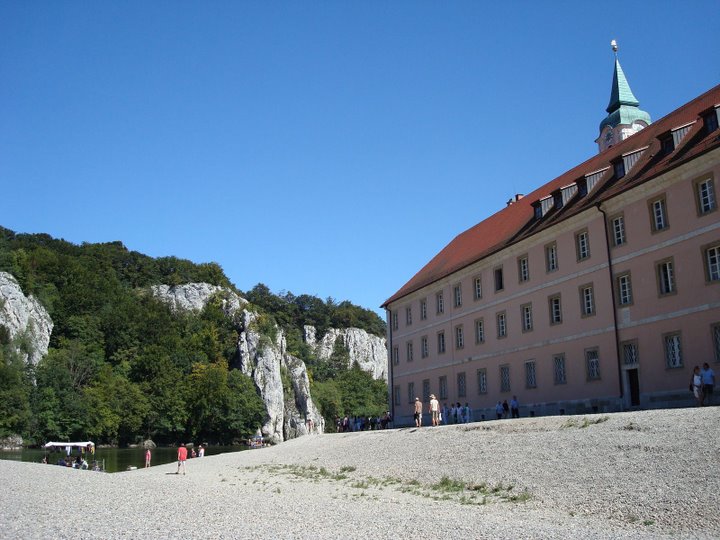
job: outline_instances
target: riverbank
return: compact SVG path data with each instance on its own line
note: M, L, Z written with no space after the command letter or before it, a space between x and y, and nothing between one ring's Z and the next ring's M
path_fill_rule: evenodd
M301 437L272 448L188 460L187 475L175 475L175 464L110 475L18 462L0 461L0 478L6 494L0 502L0 537L177 538L198 535L214 538L393 538L400 535L411 538L720 538L718 442L720 438L720 407L595 415L531 418L449 426Z

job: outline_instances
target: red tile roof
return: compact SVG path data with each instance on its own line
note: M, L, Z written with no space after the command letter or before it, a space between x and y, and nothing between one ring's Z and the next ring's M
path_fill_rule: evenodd
M494 253L635 186L648 181L665 172L707 151L720 146L720 130L709 134L705 132L702 115L720 103L720 84L637 133L577 166L457 236L399 290L383 303L383 307ZM577 196L559 211L551 211L539 221L534 221L534 203L558 190L608 166L610 170L590 194L584 197ZM664 157L660 151L660 137L674 129L693 121L697 121L674 151ZM617 182L612 173L612 163L626 154L648 146L641 159Z

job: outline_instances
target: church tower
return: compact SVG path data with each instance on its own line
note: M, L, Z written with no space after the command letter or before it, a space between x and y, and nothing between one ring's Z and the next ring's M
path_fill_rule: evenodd
M606 110L609 115L599 124L600 134L596 141L601 152L648 126L651 122L650 115L639 108L639 102L632 92L619 62L617 54L618 46L614 39L611 43L615 55L615 61L613 79L609 104Z

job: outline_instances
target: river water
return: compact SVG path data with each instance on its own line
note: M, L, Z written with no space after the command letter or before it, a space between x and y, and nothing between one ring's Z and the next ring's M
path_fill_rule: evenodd
M139 468L144 467L145 459L145 450L141 448L97 448L94 457L86 455L85 459L91 464L93 459L104 465L106 472L126 471L130 465ZM40 463L45 455L49 464L55 464L60 458L65 456L65 452L47 452L42 449L23 449L21 450L0 450L0 459ZM159 447L152 450L152 466L175 462L177 458L177 447ZM207 446L205 456L247 450L246 446ZM190 457L190 450L187 456Z

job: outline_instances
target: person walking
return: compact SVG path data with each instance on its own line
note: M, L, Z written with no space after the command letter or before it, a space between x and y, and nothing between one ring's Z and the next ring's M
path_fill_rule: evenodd
M503 410L503 418L507 418L510 410L510 408L507 400L504 400L502 404Z
M709 364L705 362L701 371L700 374L702 381L702 405L711 405L713 400L713 394L715 379L714 371L710 368Z
M416 427L421 427L422 423L422 403L419 399L419 397L416 397L414 407L414 416Z
M150 448L147 448L145 454L145 468L149 468L151 465L151 452Z
M510 403L511 415L512 419L520 417L519 412L519 404L516 396L514 394Z
M464 422L466 423L470 423L471 419L471 410L468 402L466 402L463 411Z
M186 473L185 467L185 463L187 459L187 449L185 445L181 443L178 448L177 458L178 460L178 468L176 474L179 474L182 466L183 474L184 476Z
M702 378L700 371L700 366L695 366L693 371L692 380L691 378L690 388L694 395L697 401L697 406L703 406L703 401Z
M439 427L440 407L439 402L434 394L430 395L429 411L431 416L431 420L432 426Z
M498 401L496 406L495 408L497 419L502 419L504 413L504 409L502 404L501 401Z

